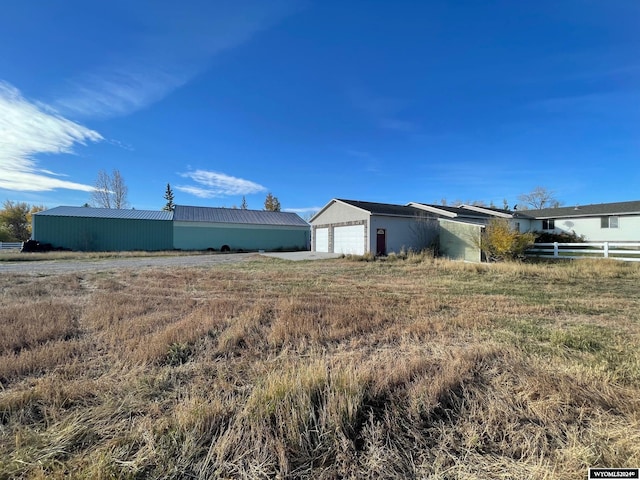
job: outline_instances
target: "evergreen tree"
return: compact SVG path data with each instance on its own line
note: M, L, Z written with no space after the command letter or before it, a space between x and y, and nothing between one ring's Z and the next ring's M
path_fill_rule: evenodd
M164 199L167 201L165 206L164 206L162 210L165 211L173 211L175 207L174 200L174 195L169 183L167 183L166 191L165 192Z
M266 197L265 200L264 206L264 210L269 211L279 211L281 210L281 206L279 200L269 192Z

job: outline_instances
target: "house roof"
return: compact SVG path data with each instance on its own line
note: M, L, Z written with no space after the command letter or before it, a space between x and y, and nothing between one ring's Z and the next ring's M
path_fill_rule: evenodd
M42 216L75 217L96 218L126 219L145 220L155 220L170 221L173 217L173 212L165 211L157 211L126 209L115 209L86 207L64 206L60 206L36 213L33 215Z
M340 202L360 209L374 215L379 215L409 217L424 216L452 218L481 219L483 220L497 215L465 208L412 202L405 205L371 202L343 199L332 199L328 204L312 217L311 222L312 222L331 205L336 202Z
M482 206L478 205L471 205L463 204L459 206L464 209L470 210L481 213L487 214L492 217L509 218L513 218L515 212L505 209L501 209L493 207Z
M412 202L408 205L413 205L418 208L427 210L437 215L449 218L464 218L481 219L485 220L497 216L495 213L486 211L480 211L482 209L472 208L462 205L457 207L422 203L416 202Z
M627 202L622 202L580 205L569 207L563 207L529 210L522 210L518 212L521 216L526 216L539 219L552 218L568 218L609 215L621 215L640 214L640 201L629 201Z
M370 202L353 200L339 199L334 199L336 200L370 212L371 214L378 215L404 216L411 217L425 213L417 209L409 206L393 204Z
M174 221L219 223L249 224L264 225L293 226L308 227L308 223L296 214L291 212L275 212L269 211L206 207L184 206L176 205L173 214Z

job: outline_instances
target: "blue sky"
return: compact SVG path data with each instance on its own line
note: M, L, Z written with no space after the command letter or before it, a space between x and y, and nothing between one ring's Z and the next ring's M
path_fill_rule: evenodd
M99 170L120 170L129 189L129 202L137 209L161 209L167 182L173 187L177 205L239 206L244 194L250 208L261 209L268 191L279 197L283 208L307 215L335 197L392 203L482 201L500 206L539 185L550 189L566 205L640 200L640 2L636 0L440 1L315 0L195 1L63 1L4 2L0 19L0 198L46 205L81 205L88 201Z

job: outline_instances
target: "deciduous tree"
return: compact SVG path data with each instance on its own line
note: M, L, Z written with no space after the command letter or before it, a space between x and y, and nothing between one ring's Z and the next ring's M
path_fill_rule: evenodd
M518 206L520 210L531 208L532 209L555 208L559 207L561 204L555 197L555 192L541 186L537 186L529 193L519 195L518 200L522 203Z
M91 195L91 202L93 206L103 208L109 208L122 209L127 208L129 204L127 198L128 192L128 188L125 183L124 179L118 170L114 169L111 176L105 170L99 170L94 189Z
M27 241L31 235L31 226L32 214L45 209L43 205L37 206L30 206L24 202L13 202L8 200L3 203L3 208L0 212L0 241Z

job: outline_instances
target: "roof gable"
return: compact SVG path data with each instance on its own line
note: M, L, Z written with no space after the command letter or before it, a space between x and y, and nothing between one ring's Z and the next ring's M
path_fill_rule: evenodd
M372 215L407 217L424 216L424 212L410 206L393 204L343 199L334 198L329 202L318 212L310 219L311 224L330 207L338 202L368 213Z
M392 204L383 203L360 201L355 200L335 199L341 202L345 203L369 212L373 215L382 215L403 216L412 217L422 212L411 206Z

